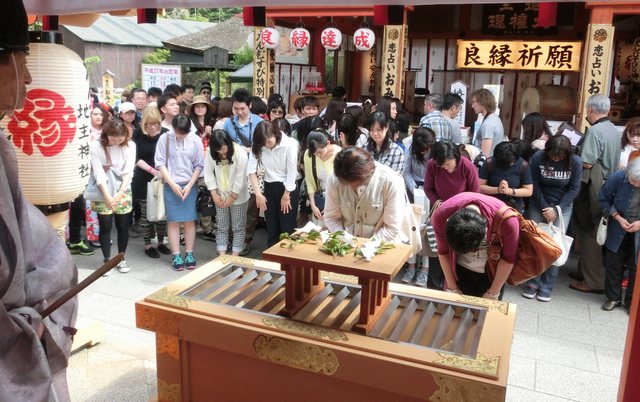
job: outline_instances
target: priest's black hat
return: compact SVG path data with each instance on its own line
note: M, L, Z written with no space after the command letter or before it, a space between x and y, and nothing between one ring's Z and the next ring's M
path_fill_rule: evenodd
M28 51L29 47L28 25L27 16L22 0L2 0L2 12L0 12L0 53L6 53L24 51Z

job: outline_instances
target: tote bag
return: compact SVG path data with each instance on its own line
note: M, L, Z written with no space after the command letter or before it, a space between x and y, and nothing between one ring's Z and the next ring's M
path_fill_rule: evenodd
M147 221L154 222L166 220L166 212L164 196L164 181L161 175L157 175L147 185ZM169 135L165 133L166 137L165 147L166 151L166 168L168 171L169 157Z
M161 176L157 176L147 183L147 221L154 222L166 220L166 212L164 198L164 183Z
M108 149L103 146L107 161L107 165L102 165L107 178L106 185L108 193L113 196L118 192L122 184L122 180L121 176L115 173L111 168L112 163ZM98 186L94 173L92 168L87 186L84 193L84 198L89 201L96 202L105 202L104 197Z
M548 234L561 249L562 253L558 259L551 265L556 266L561 266L565 264L569 256L573 238L564 233L564 220L560 206L556 206L559 224L558 226L554 225L553 222L547 223L540 223L538 224L541 230Z
M492 281L495 275L499 261L502 255L503 240L501 230L502 221L515 216L519 223L519 238L516 261L506 283L513 285L518 285L538 276L545 272L561 255L562 251L552 238L543 231L539 227L534 221L524 219L520 213L513 208L504 206L496 215L492 227L492 238L489 250L489 257L486 267L486 273Z

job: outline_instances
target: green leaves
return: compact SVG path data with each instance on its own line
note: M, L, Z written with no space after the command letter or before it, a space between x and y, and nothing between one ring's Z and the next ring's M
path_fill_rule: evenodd
M280 234L279 238L281 242L280 245L281 248L287 248L291 250L299 244L308 243L315 243L318 238L320 238L320 232L313 230L308 233L299 233L289 234L285 232Z
M320 248L320 250L328 254L335 256L344 256L350 253L354 248L352 245L346 242L342 239L343 231L338 231L329 235L329 237L323 244Z

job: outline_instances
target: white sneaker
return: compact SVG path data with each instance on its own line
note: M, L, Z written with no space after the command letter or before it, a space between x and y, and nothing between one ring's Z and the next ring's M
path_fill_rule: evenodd
M101 276L106 277L107 277L111 275L112 271L113 270L110 270L108 271Z
M412 282L415 275L416 270L413 268L407 268L402 278L402 282L405 283L410 283Z
M427 286L428 276L428 272L424 270L422 270L418 272L415 282L416 286L425 287Z
M126 260L122 260L118 265L118 271L121 273L126 273L130 271L130 268L127 263Z

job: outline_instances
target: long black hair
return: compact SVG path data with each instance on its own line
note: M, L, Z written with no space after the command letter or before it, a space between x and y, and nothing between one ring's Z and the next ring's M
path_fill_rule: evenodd
M547 140L545 144L544 154L545 158L545 167L547 167L552 156L560 156L562 161L564 162L564 167L565 171L570 171L572 168L572 158L573 150L569 138L563 135L556 135Z
M420 126L414 132L412 136L412 141L410 146L411 152L411 157L419 163L424 165L425 161L425 157L431 150L436 141L436 137L435 133L431 128Z
M215 129L211 134L209 140L209 151L212 158L217 164L222 161L218 152L225 144L227 147L227 151L226 160L231 163L234 153L234 142L228 133L224 130L220 129Z
M387 130L385 137L382 141L379 153L377 150L377 145L371 134L368 141L367 148L368 151L375 155L383 153L390 149L392 140L391 139L391 134L388 129L389 125L389 120L383 112L377 111L369 115L368 124L371 133L373 127L377 124L382 128L386 128Z

